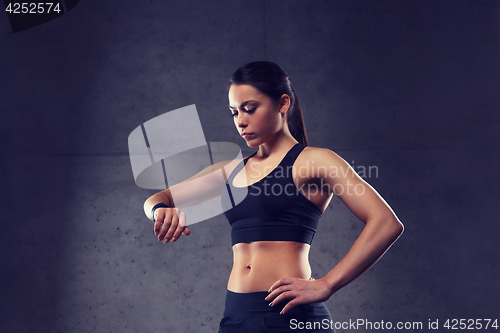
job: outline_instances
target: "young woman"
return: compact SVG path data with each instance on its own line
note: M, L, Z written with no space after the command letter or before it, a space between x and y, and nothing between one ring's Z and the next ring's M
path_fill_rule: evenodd
M224 182L232 191L214 191L212 185L206 186L209 198L221 194L223 208L232 228L233 266L227 286L226 308L218 332L334 332L330 314L322 302L328 300L333 294L372 266L389 248L403 232L403 226L386 202L338 155L327 149L309 147L299 102L287 74L276 64L269 62L252 62L238 69L231 77L229 91L229 106L236 128L249 147L258 147L258 151L238 163L226 163L221 166L229 176ZM345 257L326 276L316 280L312 278L308 257L310 246L322 213L327 207L333 195L337 195L366 226ZM185 226L186 215L174 205L171 190L167 189L149 198L144 205L147 216L155 222L155 233L160 241L173 243L183 234L187 235L191 232ZM246 194L243 200L233 207L233 196L244 190ZM175 203L183 200L182 195L177 197Z

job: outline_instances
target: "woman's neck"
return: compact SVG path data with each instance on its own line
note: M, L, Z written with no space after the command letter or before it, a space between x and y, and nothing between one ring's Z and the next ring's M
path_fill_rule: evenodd
M270 138L264 143L260 145L257 154L256 154L258 158L264 159L268 157L272 154L279 154L286 153L290 148L294 146L297 142L289 132L288 133L282 132L278 132L276 136Z

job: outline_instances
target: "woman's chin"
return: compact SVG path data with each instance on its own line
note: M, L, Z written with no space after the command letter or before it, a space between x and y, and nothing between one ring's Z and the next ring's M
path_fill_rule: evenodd
M259 144L254 140L247 140L246 142L248 147L251 148L255 148L259 146Z

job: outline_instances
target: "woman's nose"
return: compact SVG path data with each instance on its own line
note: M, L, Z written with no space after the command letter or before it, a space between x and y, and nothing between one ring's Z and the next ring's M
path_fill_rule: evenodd
M238 127L242 127L243 128L247 126L247 121L246 117L244 113L239 113L237 117L237 123Z

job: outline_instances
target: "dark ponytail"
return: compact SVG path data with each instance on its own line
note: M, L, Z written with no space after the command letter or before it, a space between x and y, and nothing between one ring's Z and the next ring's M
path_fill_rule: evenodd
M290 97L290 106L287 112L287 123L291 134L301 144L308 146L308 142L300 103L294 91L289 77L280 66L268 61L260 61L256 62L252 62L238 69L232 76L230 80L230 84L248 84L252 86L269 97L272 101L278 101L284 93Z

